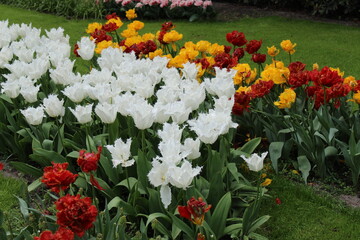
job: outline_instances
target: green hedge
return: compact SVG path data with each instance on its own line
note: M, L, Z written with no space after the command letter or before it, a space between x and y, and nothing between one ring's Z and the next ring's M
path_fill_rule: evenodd
M227 0L227 2L239 3L252 6L273 8L277 9L300 10L304 10L309 13L313 15L335 18L342 19L358 19L360 15L360 1L356 0ZM222 2L224 1L218 0L212 0L215 2Z
M0 0L0 3L4 4L11 5L22 8L27 9L63 16L71 18L101 18L103 15L103 7L102 2L104 1L98 0L99 1L93 0Z

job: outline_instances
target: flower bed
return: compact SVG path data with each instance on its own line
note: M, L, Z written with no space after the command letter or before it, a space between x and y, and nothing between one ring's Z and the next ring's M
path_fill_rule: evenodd
M206 18L214 17L215 13L212 7L212 0L134 0L136 1L128 0L117 0L113 1L111 0L109 1L104 1L104 6L107 12L116 12L120 14L127 10L135 8L140 18L155 19L161 18L170 19L180 19L184 18L193 21Z
M90 239L100 234L106 239L138 237L142 239L158 235L181 239L220 239L224 237L260 238L255 232L270 216L257 216L261 201L266 194L266 187L272 182L265 174L270 165L263 163L268 153L253 154L265 135L269 142L269 157L276 172L281 159L292 159L291 167L300 170L306 182L312 166L315 173L325 175L343 156L351 171L356 185L359 172L356 164L358 139L357 120L357 81L352 77L343 78L340 70L315 65L312 70L306 70L303 63L290 61L297 45L287 39L279 45L289 54L289 64L276 60L279 50L274 46L268 48L267 55L261 52L262 40L247 40L244 33L234 31L227 34L226 39L233 46L224 46L206 41L188 42L179 47L178 41L183 38L171 22L164 23L156 34L138 34L145 24L135 20L126 23L115 14L110 14L105 23L90 23L86 31L91 35L79 40L73 51L87 63L89 71L81 74L73 70L74 61L70 60L69 40L61 28L49 30L42 36L40 30L27 25L8 25L7 21L0 22L0 28L4 34L0 44L1 91L0 108L5 114L0 117L2 147L0 152L13 154L19 159L11 162L13 167L39 178L27 188L32 192L44 184L50 189L37 209L31 209L35 220L47 224L21 232L24 237L35 236L39 239L61 237ZM252 139L246 142L237 140L244 128ZM125 13L129 20L136 18L136 13L131 9ZM245 54L251 55L252 64L241 63ZM77 209L78 222L67 215ZM269 56L273 60L271 64L263 66ZM254 171L253 175L245 174L247 170ZM261 148L268 142L262 141Z

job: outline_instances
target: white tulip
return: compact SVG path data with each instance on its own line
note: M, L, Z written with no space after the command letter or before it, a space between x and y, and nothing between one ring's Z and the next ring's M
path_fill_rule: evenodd
M216 141L219 136L228 132L230 128L236 128L237 124L232 121L230 113L218 112L211 109L208 114L200 113L197 119L188 121L191 130L195 131L201 141L207 144L212 144Z
M198 68L195 63L192 63L188 62L184 64L183 65L183 69L181 70L185 79L190 80L196 80L198 72Z
M26 102L31 103L33 103L37 101L37 95L39 91L40 87L40 85L36 86L32 85L27 85L29 86L24 86L26 87L21 86L20 93L24 98Z
M116 118L117 114L117 110L118 108L116 105L105 102L101 103L101 101L95 108L95 112L100 118L103 123L105 123L109 124L114 122Z
M93 104L89 104L85 106L77 105L75 109L68 108L70 109L70 110L76 118L79 123L84 124L90 122L92 119L91 114L92 116L92 108Z
M131 166L135 163L135 159L129 159L131 154L130 151L132 139L127 139L126 143L121 140L120 138L115 141L114 145L107 145L106 147L110 152L111 153L113 166L117 167L120 163L122 167L127 167Z
M248 166L251 171L253 171L257 172L263 169L263 162L268 153L269 152L265 152L261 154L261 156L255 153L250 156L251 157L246 157L243 155L240 156L244 159Z
M215 67L216 75L216 77L211 79L207 78L204 79L206 89L209 93L213 95L217 95L218 97L225 96L229 98L230 98L235 94L235 90L233 80L234 75L235 77L236 71L232 69L229 72L226 68L222 69Z
M192 182L194 177L200 173L201 169L201 167L197 166L196 168L192 168L192 166L190 162L186 161L184 161L181 167L177 167L171 168L171 172L169 181L175 187L184 189L184 190L189 187Z
M36 108L32 107L28 107L28 108L24 110L20 110L23 115L28 123L31 125L38 125L42 123L42 120L44 116L45 118L44 110L42 106L40 106Z
M199 158L201 155L200 150L199 152L200 146L200 141L201 140L197 139L194 140L190 138L186 138L181 148L182 153L185 154L185 157L190 160Z
M8 79L8 81L0 83L1 87L1 92L10 98L15 98L19 96L20 92L20 85L19 81L9 81Z
M0 68L2 68L12 60L13 56L13 51L7 46L3 47L0 51Z
M65 116L64 115L65 113L64 100L60 100L56 95L52 94L47 97L48 98L43 99L43 103L45 112L51 117Z
M69 99L75 103L78 103L82 101L87 95L87 93L85 89L84 88L84 84L80 83L75 83L75 84L68 86L62 91L64 95L68 97Z
M85 60L90 60L93 58L94 54L95 46L96 46L94 40L92 40L88 37L82 37L81 40L77 42L79 48L77 51L81 58Z

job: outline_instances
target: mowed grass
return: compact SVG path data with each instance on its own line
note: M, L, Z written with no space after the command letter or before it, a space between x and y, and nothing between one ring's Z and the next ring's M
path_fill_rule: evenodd
M21 194L25 185L25 183L21 180L9 177L5 177L1 172L0 175L0 210L4 211L4 212L8 211L14 207L18 206L18 201L15 196L22 197Z
M185 36L182 42L191 41L207 40L213 43L227 44L225 37L226 33L236 30L244 32L248 40L255 39L263 39L262 53L266 53L266 47L274 45L278 47L282 40L288 39L297 44L296 52L292 57L293 61L302 61L311 67L313 63L317 63L321 66L339 67L347 75L352 75L360 80L360 46L358 42L360 38L360 28L351 27L334 24L295 20L278 17L266 17L264 18L246 18L231 22L199 22L191 23L183 21L174 21L177 30ZM276 176L269 187L272 198L265 201L263 205L262 214L268 214L272 217L262 230L262 234L266 235L271 240L275 239L282 240L305 240L309 239L324 240L360 239L360 211L350 209L328 196L320 196L307 186L294 183L281 176ZM45 29L56 28L61 26L70 37L70 44L75 44L82 36L86 35L85 29L90 22L103 20L69 20L65 18L11 7L0 4L0 20L9 19L9 23L31 23L35 27ZM20 192L19 188L11 185L8 181L12 181L0 176L0 197L7 196L4 200L0 199L0 210L17 202L11 196ZM145 29L141 32L156 32L164 21L145 21ZM281 53L278 58L288 64L288 55ZM276 205L274 198L279 197L282 201L282 205ZM250 62L248 57L241 62Z
M349 208L328 194L324 193L320 194L315 192L313 188L300 183L296 183L282 176L275 176L272 183L269 187L269 194L273 197L263 202L262 207L262 214L269 214L271 217L262 229L261 233L270 239L287 240L342 240L346 239L351 240L355 240L360 239L360 209ZM279 198L282 203L276 204L275 198Z
M298 20L273 16L275 17L249 18L245 18L230 22L217 22L213 21L205 22L198 22L174 21L177 31L184 35L182 42L191 41L207 40L213 43L227 44L225 34L234 30L244 32L248 40L255 39L264 41L260 53L266 53L268 47L274 45L280 48L279 44L283 40L289 39L296 44L296 52L292 57L292 61L300 61L306 63L310 69L313 63L318 63L320 67L327 66L334 67L338 67L348 75L352 75L360 80L360 28L331 23L326 23L314 22L306 20ZM96 20L92 19L84 20L70 20L65 18L12 7L0 4L0 20L9 19L9 23L31 23L35 27L40 27L44 29L56 28L60 26L65 29L65 33L70 36L70 43L73 45L83 36L87 35L85 31L88 24L94 21L104 22L102 19ZM145 27L141 33L150 32L154 33L159 30L163 21L145 21ZM288 55L282 52L277 59L282 60L287 64L289 63ZM250 56L248 56L241 62L250 62ZM270 57L267 62L270 63ZM121 29L125 29L124 25Z

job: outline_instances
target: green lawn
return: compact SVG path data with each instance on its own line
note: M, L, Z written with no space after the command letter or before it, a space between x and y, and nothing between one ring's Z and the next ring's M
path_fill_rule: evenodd
M8 211L9 210L15 206L17 206L18 202L15 196L19 196L23 195L21 193L24 187L24 182L20 180L13 178L9 177L5 177L1 172L0 175L0 210L4 211Z
M329 195L315 193L313 188L305 185L293 182L281 176L276 176L269 188L269 193L273 198L267 199L262 205L262 213L271 215L270 219L262 230L262 234L266 236L270 239L287 240L340 240L347 239L351 240L360 239L360 230L359 226L360 220L360 209L352 209L346 206ZM276 204L275 198L280 198L282 202L280 205Z
M191 23L183 21L175 22L178 31L184 34L184 41L190 41L207 40L214 43L226 44L225 37L226 33L236 30L244 32L248 39L263 39L262 53L266 51L266 46L277 45L284 39L289 39L297 43L296 52L293 56L293 60L303 61L311 66L315 62L322 66L338 67L348 75L353 75L360 80L360 46L357 42L360 38L360 28L332 24L288 19L279 17L266 17L264 18L246 18L231 22L199 22ZM273 183L269 187L272 198L264 202L262 213L271 215L272 217L261 232L270 239L287 240L305 240L309 239L324 240L360 239L360 211L351 210L329 197L318 196L310 187L299 184L295 184L283 177L274 177ZM70 35L72 45L84 34L87 24L96 20L70 20L60 17L15 8L0 4L0 20L9 19L10 23L31 23L35 27L46 29L62 26L66 34ZM15 201L12 195L21 192L18 183L12 183L12 179L5 178L0 175L0 209L7 210ZM144 31L153 32L160 28L162 21L146 21ZM275 197L279 197L283 202L279 205L275 204ZM279 56L287 62L288 56L284 54Z

